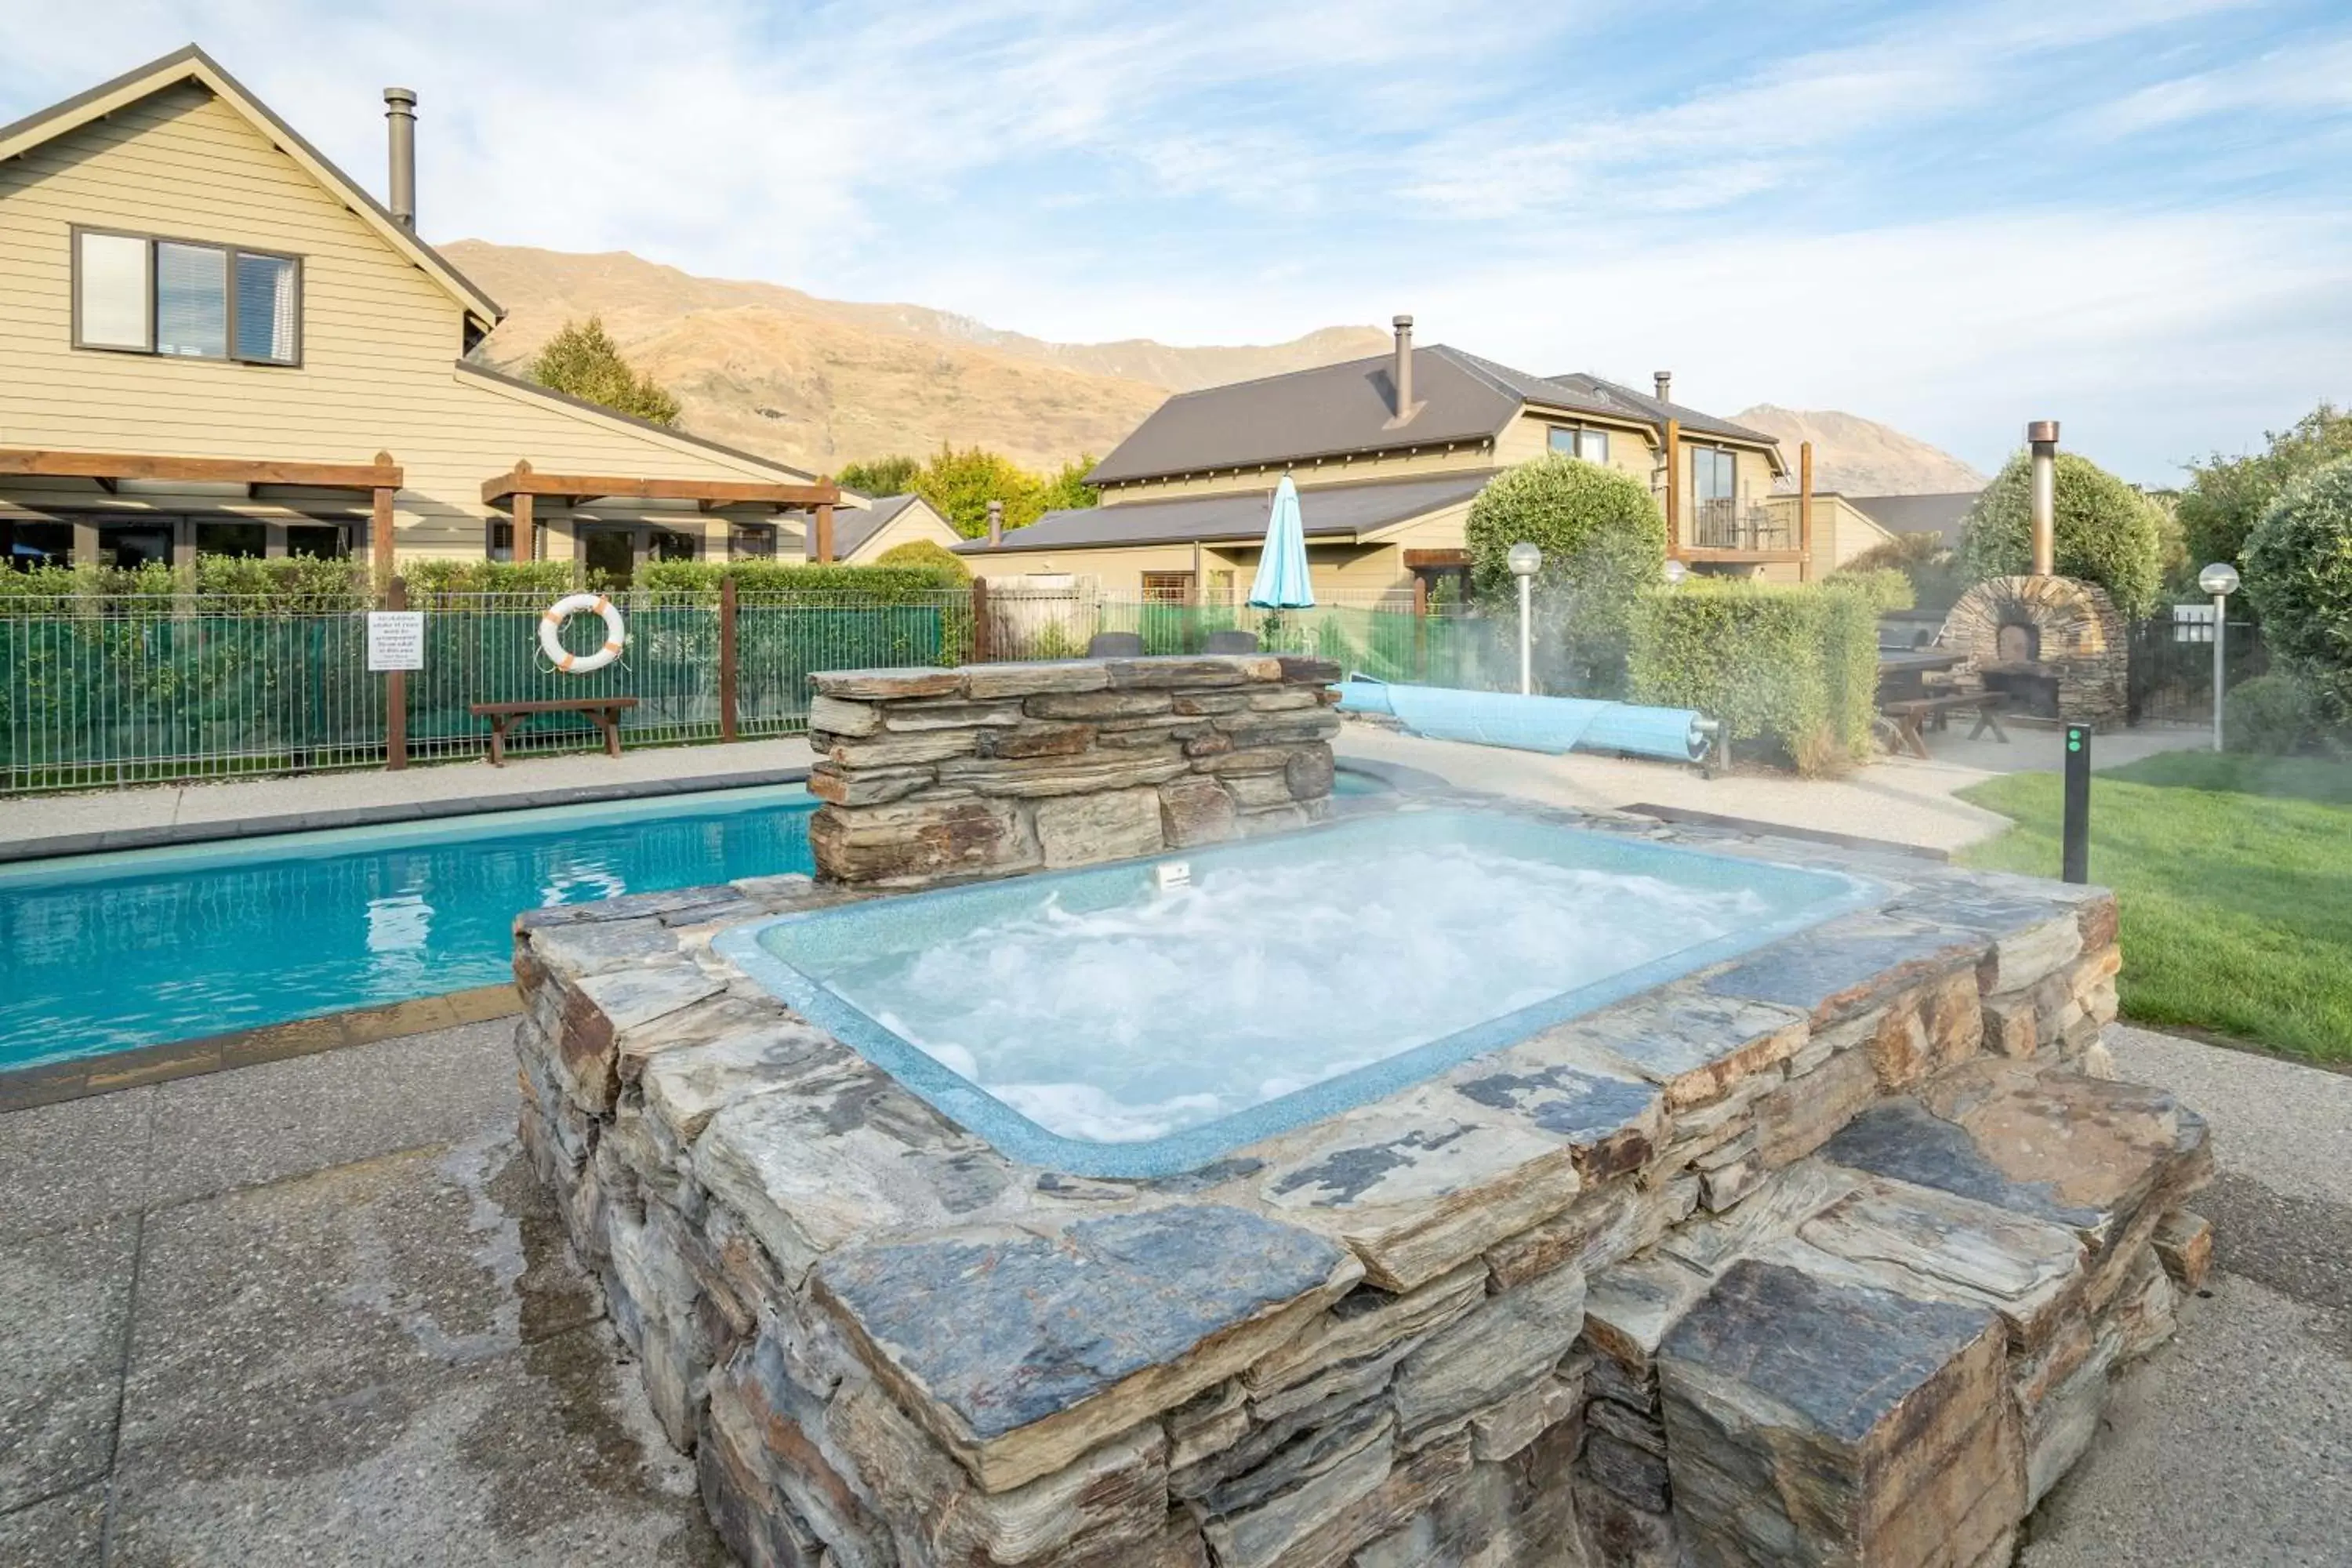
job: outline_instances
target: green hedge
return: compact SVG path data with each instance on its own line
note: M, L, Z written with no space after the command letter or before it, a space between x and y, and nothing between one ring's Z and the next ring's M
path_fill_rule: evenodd
M2352 457L2336 461L2292 481L2263 513L2247 540L2242 554L2245 590L2260 612L2268 647L2314 696L2329 723L2352 729Z
M1694 579L1679 588L1645 592L1633 605L1629 658L1630 696L1636 702L1693 709L1720 722L1729 742L1756 748L1807 774L1833 772L1870 757L1877 672L1876 609L1869 594L1843 584L1798 585Z
M1507 566L1508 551L1521 542L1537 544L1544 557L1535 583L1537 607L1533 654L1544 687L1562 694L1613 700L1625 689L1629 609L1636 595L1660 581L1667 542L1663 513L1646 487L1628 475L1566 456L1552 454L1510 468L1489 482L1473 501L1464 525L1475 593L1499 616L1516 619L1517 581Z
M2126 620L2142 619L2156 610L2161 585L2166 520L2160 509L2140 491L2076 453L2058 453L2053 476L2054 564L2059 574L2101 584ZM2025 574L2032 570L2031 456L2021 451L1980 493L1967 515L1960 554L1973 580Z
M1871 601L1874 611L1881 616L1912 610L1918 605L1918 593L1913 578L1900 568L1892 566L1862 566L1852 563L1827 575L1825 586L1851 588Z
M101 605L117 611L173 613L179 601L193 594L197 599L238 599L237 614L325 613L362 607L369 600L365 570L353 562L296 556L274 559L198 556L192 574L159 563L131 569L98 565L45 566L24 572L0 570L0 605L22 610L68 611Z
M635 585L663 593L717 598L722 578L733 576L740 597L818 602L854 600L862 603L904 603L927 601L967 589L969 580L935 566L860 566L751 561L728 563L674 561L649 563L635 574Z

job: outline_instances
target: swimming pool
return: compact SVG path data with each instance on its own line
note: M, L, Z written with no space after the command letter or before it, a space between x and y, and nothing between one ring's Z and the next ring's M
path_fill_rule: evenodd
M1014 1158L1083 1175L1148 1178L1193 1168L1250 1142L1375 1100L1488 1050L1884 898L1885 890L1859 878L1683 849L1517 816L1433 809L1385 815L1146 862L1046 873L782 916L719 932L716 950L950 1117ZM1159 870L1178 860L1188 879L1163 883Z
M814 804L797 784L623 803L551 808L0 866L0 1070L233 1031L499 983L511 978L511 920L521 910L811 868L805 826Z

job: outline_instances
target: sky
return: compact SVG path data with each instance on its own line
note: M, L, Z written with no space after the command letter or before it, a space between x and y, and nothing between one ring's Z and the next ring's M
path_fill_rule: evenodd
M759 4L747 0L85 0L64 5L0 6L0 122L194 41L371 188L383 187L382 86L419 91L419 225L427 237L632 252L703 275L776 280L829 298L911 301L1056 341L1268 342L1411 311L1422 343L1449 342L1539 374L1582 369L1638 384L1670 368L1678 400L1722 415L1762 401L1880 418L1990 470L2040 416L2063 420L2066 445L2142 483L2176 483L2187 460L2250 447L2323 400L2352 401L2352 14L2337 0L1960 0L1920 5L1351 0L1104 4L1026 0Z

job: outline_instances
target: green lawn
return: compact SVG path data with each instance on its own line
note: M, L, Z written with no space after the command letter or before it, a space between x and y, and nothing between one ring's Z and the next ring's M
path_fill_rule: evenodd
M2121 1007L2126 1017L2153 1025L2199 1027L2267 1047L2336 1061L2352 1061L2352 767L2325 763L2180 753L2163 755L2096 775L2093 788L2090 879L2116 889L2122 910ZM2060 869L2061 777L2053 774L2011 774L1967 789L1963 797L2015 819L2015 828L1958 857L1966 865L2052 877Z

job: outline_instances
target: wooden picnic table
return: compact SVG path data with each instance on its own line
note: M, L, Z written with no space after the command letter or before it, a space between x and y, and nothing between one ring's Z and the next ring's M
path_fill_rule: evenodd
M582 699L533 700L471 704L469 710L473 716L490 720L491 731L488 760L493 766L504 766L504 744L507 728L518 719L536 714L557 712L581 712L590 718L603 732L607 755L615 758L622 754L617 727L621 712L639 704L635 697L593 697Z
M1975 739L1990 729L1997 742L2008 744L2008 737L1998 721L1997 711L2007 700L2006 693L1972 690L1881 703L1881 712L1896 725L1900 748L1919 760L1932 760L1924 742L1922 724L1942 729L1950 711L1974 710L1978 718L1969 738Z
M1883 710L1891 702L1923 700L1928 696L1926 676L1949 670L1964 661L1964 655L1940 649L1880 651L1878 665L1877 700Z

